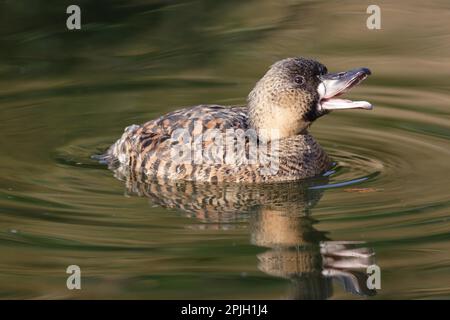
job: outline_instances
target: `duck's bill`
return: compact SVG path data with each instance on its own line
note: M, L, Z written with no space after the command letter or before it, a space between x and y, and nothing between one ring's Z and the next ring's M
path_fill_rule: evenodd
M365 101L355 101L336 98L348 91L353 87L357 85L370 75L371 71L367 68L359 68L344 72L321 75L320 78L321 82L317 88L320 98L318 105L318 109L329 111L333 110L352 109L363 109L370 110L374 107L369 102Z

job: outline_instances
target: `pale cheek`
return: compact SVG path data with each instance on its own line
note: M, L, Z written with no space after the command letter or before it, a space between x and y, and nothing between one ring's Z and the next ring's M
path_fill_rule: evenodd
M278 105L282 106L287 109L292 113L299 114L306 112L308 108L308 103L309 99L305 95L305 94L296 90L289 90L285 91L278 95Z

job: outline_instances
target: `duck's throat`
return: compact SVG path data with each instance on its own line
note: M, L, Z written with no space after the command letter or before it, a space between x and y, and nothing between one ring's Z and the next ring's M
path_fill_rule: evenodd
M287 107L282 107L275 105L259 106L253 106L249 103L249 120L251 128L255 130L260 138L267 141L287 138L301 134L306 131L310 124L310 122L304 120L299 112L293 108Z

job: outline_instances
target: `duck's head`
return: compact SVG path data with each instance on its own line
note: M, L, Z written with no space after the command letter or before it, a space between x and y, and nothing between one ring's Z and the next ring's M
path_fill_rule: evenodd
M360 68L338 73L328 73L327 68L319 62L304 58L288 58L274 63L264 76L257 83L248 97L249 116L252 127L257 130L261 137L269 139L274 137L274 131L277 138L282 138L304 133L314 120L334 110L351 109L372 109L372 105L365 101L354 101L335 98L358 84L371 74L370 70L366 68Z

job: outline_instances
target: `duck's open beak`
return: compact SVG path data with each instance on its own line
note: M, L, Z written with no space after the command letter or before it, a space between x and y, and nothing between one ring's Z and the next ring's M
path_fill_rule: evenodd
M353 87L357 85L370 75L371 71L367 68L359 68L344 72L321 75L320 78L321 82L317 88L320 98L318 105L319 110L323 110L328 111L342 109L362 109L371 110L373 107L368 101L354 101L335 98L343 94Z

